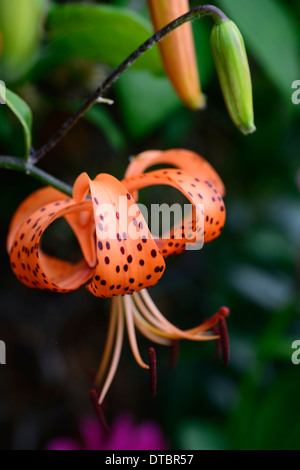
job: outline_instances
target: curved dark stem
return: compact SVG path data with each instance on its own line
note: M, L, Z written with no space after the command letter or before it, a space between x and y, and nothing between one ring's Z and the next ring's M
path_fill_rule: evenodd
M30 176L31 176L45 184L49 185L61 191L67 195L72 197L72 187L63 182L42 170L27 162L20 158L7 156L0 156L0 167L14 170L23 172Z
M115 69L107 79L87 98L76 112L66 121L52 138L44 145L41 148L30 155L29 160L31 164L35 164L41 159L52 149L57 145L60 141L76 124L79 120L97 101L101 97L105 94L124 71L129 67L143 54L175 29L185 23L192 20L205 16L210 15L216 23L220 22L228 19L222 11L216 7L211 5L201 5L191 10L173 21L161 29L152 36L137 49Z

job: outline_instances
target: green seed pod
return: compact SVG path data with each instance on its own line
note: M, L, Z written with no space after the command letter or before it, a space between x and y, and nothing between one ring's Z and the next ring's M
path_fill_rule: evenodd
M252 87L251 78L248 61L243 38L235 23L227 19L223 19L213 26L211 37L211 46L217 70L222 91L227 108L233 122L240 130L245 135L253 133L256 129L254 123Z
M2 39L2 53L0 57L0 74L1 78L7 81L14 81L19 79L29 68L33 60L39 40L41 29L41 25L46 4L46 0L0 0L0 36Z

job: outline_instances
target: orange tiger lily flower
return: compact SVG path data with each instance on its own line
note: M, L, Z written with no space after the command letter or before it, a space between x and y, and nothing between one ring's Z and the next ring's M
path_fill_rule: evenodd
M197 63L193 34L191 23L185 23L165 37L159 44L160 49L164 65L166 72L179 96L186 106L194 110L200 109L205 107L205 99L202 93ZM149 7L153 24L156 32L175 19L189 11L189 4L188 0L148 0Z
M225 221L225 211L222 198L212 181L222 190L223 186L217 174L204 159L199 158L197 171L189 172L172 168L137 174L130 176L139 159L130 165L125 179L121 182L108 174L100 174L92 181L85 172L75 180L72 198L66 198L64 194L50 187L43 188L30 195L17 209L10 226L7 243L12 268L19 280L29 287L58 292L68 292L86 284L87 289L95 296L103 298L112 297L109 327L106 345L95 383L102 386L98 403L102 403L116 372L122 347L124 328L126 324L131 350L138 364L145 369L150 369L140 356L137 343L135 327L150 340L159 344L169 345L173 340L186 339L197 341L218 339L224 329L223 320L228 314L228 309L222 308L211 318L195 328L184 331L171 324L155 306L146 289L158 282L165 270L164 257L182 252L187 242L191 243L195 238L195 228L197 220L197 203L204 204L204 226L200 227L205 243L217 237ZM152 237L144 218L132 195L144 187L161 184L172 186L186 196L194 209L192 222L183 232L175 227L167 239L156 240ZM83 254L83 260L75 264L47 255L41 248L42 235L52 222L63 216L76 235ZM168 156L169 163L176 165L177 160L176 151L172 150L174 157ZM120 197L126 200L127 208L121 212ZM130 236L132 226L136 229L134 238ZM154 364L153 355L150 350L150 366ZM214 335L213 328L218 325L220 329ZM202 168L202 176L197 172ZM106 232L110 228L109 239Z

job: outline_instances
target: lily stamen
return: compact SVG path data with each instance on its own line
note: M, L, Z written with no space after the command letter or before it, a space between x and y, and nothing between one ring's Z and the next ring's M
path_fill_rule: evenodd
M229 344L229 338L227 326L226 322L225 317L221 317L219 322L220 342L221 349L223 357L223 364L228 366L230 357Z
M150 387L150 391L152 398L154 398L156 394L157 382L157 376L156 359L156 355L155 351L153 347L148 348L149 368Z
M91 388L90 393L90 397L93 408L98 419L103 426L105 430L108 434L110 433L110 429L107 423L102 407L98 402L98 395L96 390Z
M100 394L100 396L98 401L100 405L103 401L109 389L115 375L118 365L122 348L124 332L124 325L123 312L121 298L117 297L119 298L114 299L118 304L117 314L117 318L116 339L113 354L110 368L106 379Z
M222 351L224 364L228 364L229 358L229 346L228 333L225 318L229 316L229 309L225 307L221 307L210 319L206 320L198 327L184 331L178 328L168 321L159 310L154 303L146 289L141 290L141 291L117 297L112 299L108 335L101 363L97 374L96 381L97 386L99 386L107 371L107 375L99 399L99 404L102 403L115 375L119 360L122 346L124 327L124 318L126 323L131 350L136 361L139 366L150 371L151 383L154 381L154 356L150 349L148 353L149 361L149 365L146 364L141 357L137 342L135 328L151 341L155 343L169 346L183 339L187 339L195 341L201 341L216 340L217 347ZM108 368L110 357L112 357L110 367ZM154 385L152 385L152 394L153 396Z
M215 348L214 355L214 359L217 360L220 358L221 354L220 334L219 326L220 325L215 325L212 329L215 335L216 335L219 337L215 342Z
M151 341L153 341L158 344L168 346L172 343L169 339L162 337L153 332L152 329L151 324L146 321L141 315L138 310L133 302L134 321L137 328L141 333Z
M95 382L96 386L100 387L99 386L103 378L107 368L113 347L115 336L116 329L117 319L116 311L118 307L117 302L113 300L111 304L109 319L109 323L107 336L105 346L100 364L96 375Z
M134 325L132 307L131 300L128 295L124 297L124 309L127 326L128 335L131 348L133 354L136 361L140 367L147 369L149 369L149 366L145 364L140 355L137 344Z

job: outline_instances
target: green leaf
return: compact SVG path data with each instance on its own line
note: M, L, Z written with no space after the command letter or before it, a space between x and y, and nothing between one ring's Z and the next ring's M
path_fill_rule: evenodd
M149 22L137 13L129 9L112 6L69 4L62 6L55 6L49 13L47 25L51 54L46 50L46 55L55 55L60 62L62 57L65 59L77 57L93 61L101 61L113 67L117 66L140 45L151 36L152 30ZM157 46L155 46L138 59L134 67L142 69L148 69L155 73L162 73L162 66Z
M7 89L0 85L0 99L6 102L7 105L19 120L23 128L24 135L25 141L25 146L26 152L24 156L28 158L30 151L32 139L32 115L31 110L25 101L18 96L18 95Z
M162 124L175 111L182 106L180 101L167 78L154 76L146 71L126 71L120 78L116 86L117 94L119 98L124 122L131 136L135 138L141 138L148 135Z
M218 3L227 15L237 24L243 35L245 40L246 46L256 59L274 84L285 98L291 102L291 86L293 81L299 78L299 71L298 44L297 27L291 14L287 8L279 2L274 0L219 0Z

